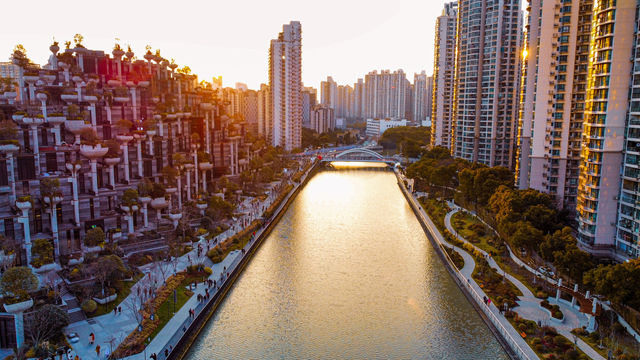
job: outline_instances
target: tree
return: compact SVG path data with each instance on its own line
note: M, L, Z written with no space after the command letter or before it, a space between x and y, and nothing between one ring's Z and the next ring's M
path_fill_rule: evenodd
M52 263L54 260L53 255L54 251L54 247L48 239L37 239L33 241L33 245L31 251L33 257L32 261L32 265L38 268L43 265Z
M127 270L121 258L116 255L107 255L99 258L92 264L91 269L92 273L100 283L101 287L101 292L103 299L105 296L105 284L109 284L113 281L121 278Z
M529 249L537 249L538 245L542 239L543 235L541 231L537 229L528 222L521 221L516 224L515 228L517 229L513 235L511 236L511 240L514 246L519 247L523 247Z
M640 259L635 259L628 262L614 265L601 265L594 269L587 271L584 275L583 280L585 284L597 293L605 296L613 302L618 303L625 304L637 310L640 310Z
M224 219L232 215L233 211L235 210L235 206L218 196L211 196L208 201L208 207L206 211L207 216L211 218L215 221L219 221Z
M56 306L52 304L45 304L32 313L27 318L27 323L25 327L25 332L35 347L37 347L45 341L53 341L61 338L63 329L69 324L69 319L67 313Z
M91 247L98 246L102 246L100 245L104 244L105 238L105 234L102 228L100 227L96 227L87 231L86 235L85 236L85 245Z
M12 267L5 271L0 280L0 291L2 291L3 295L8 297L12 297L14 301L18 302L27 300L29 296L29 293L38 289L39 283L38 278L33 273L31 269L27 267Z
M569 244L564 250L554 252L554 265L558 271L567 275L574 280L579 281L584 273L593 268L594 264L589 254L579 249L574 242Z

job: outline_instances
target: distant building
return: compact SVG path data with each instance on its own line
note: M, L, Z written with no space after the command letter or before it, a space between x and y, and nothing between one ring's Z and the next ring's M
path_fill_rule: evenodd
M301 52L301 24L297 20L283 26L283 30L276 39L271 40L269 56L269 65L270 107L272 126L270 130L270 138L272 146L279 146L288 151L301 147L302 105Z
M387 129L397 127L403 126L407 126L408 122L406 119L401 120L377 119L367 119L366 130L366 135L370 137L378 137L382 135Z
M242 111L246 125L247 125L247 129L252 135L257 136L259 128L258 103L258 92L253 90L248 90L244 92L244 98Z
M236 82L235 84L235 88L236 90L247 91L248 89L248 88L247 84L239 82Z
M222 76L217 76L219 77L213 77L212 82L212 86L213 90L215 90L222 89L223 87Z
M333 130L335 127L335 120L334 111L335 110L324 104L319 104L314 107L313 111L313 115L311 123L311 129L315 130L316 132L321 133L327 132Z
M312 119L313 115L314 108L317 103L317 90L312 87L304 87L302 91L302 127L311 128Z
M258 135L270 139L270 130L272 126L271 121L270 100L271 98L269 86L265 84L261 84L257 96L258 97L257 102L258 130Z
M426 73L427 72L423 71L419 74L414 74L414 79L412 99L412 119L415 124L421 124L423 120L425 120L428 115L427 106L427 86L429 77L427 77Z
M333 77L328 76L326 81L322 81L320 91L321 89L321 99L320 103L328 106L336 110L337 102L337 83L331 78Z
M383 118L404 119L410 111L410 84L402 70L398 70L394 72L387 70L379 72L375 71L368 73L365 77L365 98L364 115L369 118Z

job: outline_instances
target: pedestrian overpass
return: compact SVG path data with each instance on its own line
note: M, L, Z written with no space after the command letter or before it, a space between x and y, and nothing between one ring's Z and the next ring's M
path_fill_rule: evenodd
M368 162L385 163L389 165L394 166L398 162L396 159L383 157L382 155L368 148L361 147L357 148L348 149L338 153L328 154L322 157L321 161L326 163L335 162Z

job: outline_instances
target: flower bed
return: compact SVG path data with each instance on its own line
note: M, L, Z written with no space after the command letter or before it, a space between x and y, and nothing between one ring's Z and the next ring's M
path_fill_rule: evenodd
M241 249L252 235L254 231L258 230L262 224L260 220L254 220L251 224L241 231L217 245L206 254L211 259L213 263L221 263L231 251Z
M283 190L274 202L269 207L264 213L263 216L266 218L270 218L283 200L293 188L293 185L289 184Z
M127 336L114 352L114 356L119 357L123 357L129 354L134 354L139 353L144 350L145 344L145 340L158 332L158 327L167 323L169 319L163 319L166 321L161 322L161 317L155 316L154 320L150 320L149 308L158 309L172 295L174 290L178 288L183 282L187 276L186 272L182 272L168 278L165 285L159 288L157 292L157 296L146 303L141 311L143 316L142 327L142 331L135 330Z
M538 355L542 359L590 359L583 352L575 348L573 343L565 337L558 334L555 328L546 326L540 327L533 321L520 318L517 313L511 311L506 313L506 316L510 322L518 331L525 340Z
M540 306L543 308L548 310L553 318L560 320L564 320L564 316L558 305L554 305L550 304L548 300L545 299L540 302Z

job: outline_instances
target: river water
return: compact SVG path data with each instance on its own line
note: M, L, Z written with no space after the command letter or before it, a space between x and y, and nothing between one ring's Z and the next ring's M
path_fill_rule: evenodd
M190 350L187 359L509 359L502 348L445 270L397 185L395 175L389 171L346 168L318 173L298 195L274 230L262 245Z

